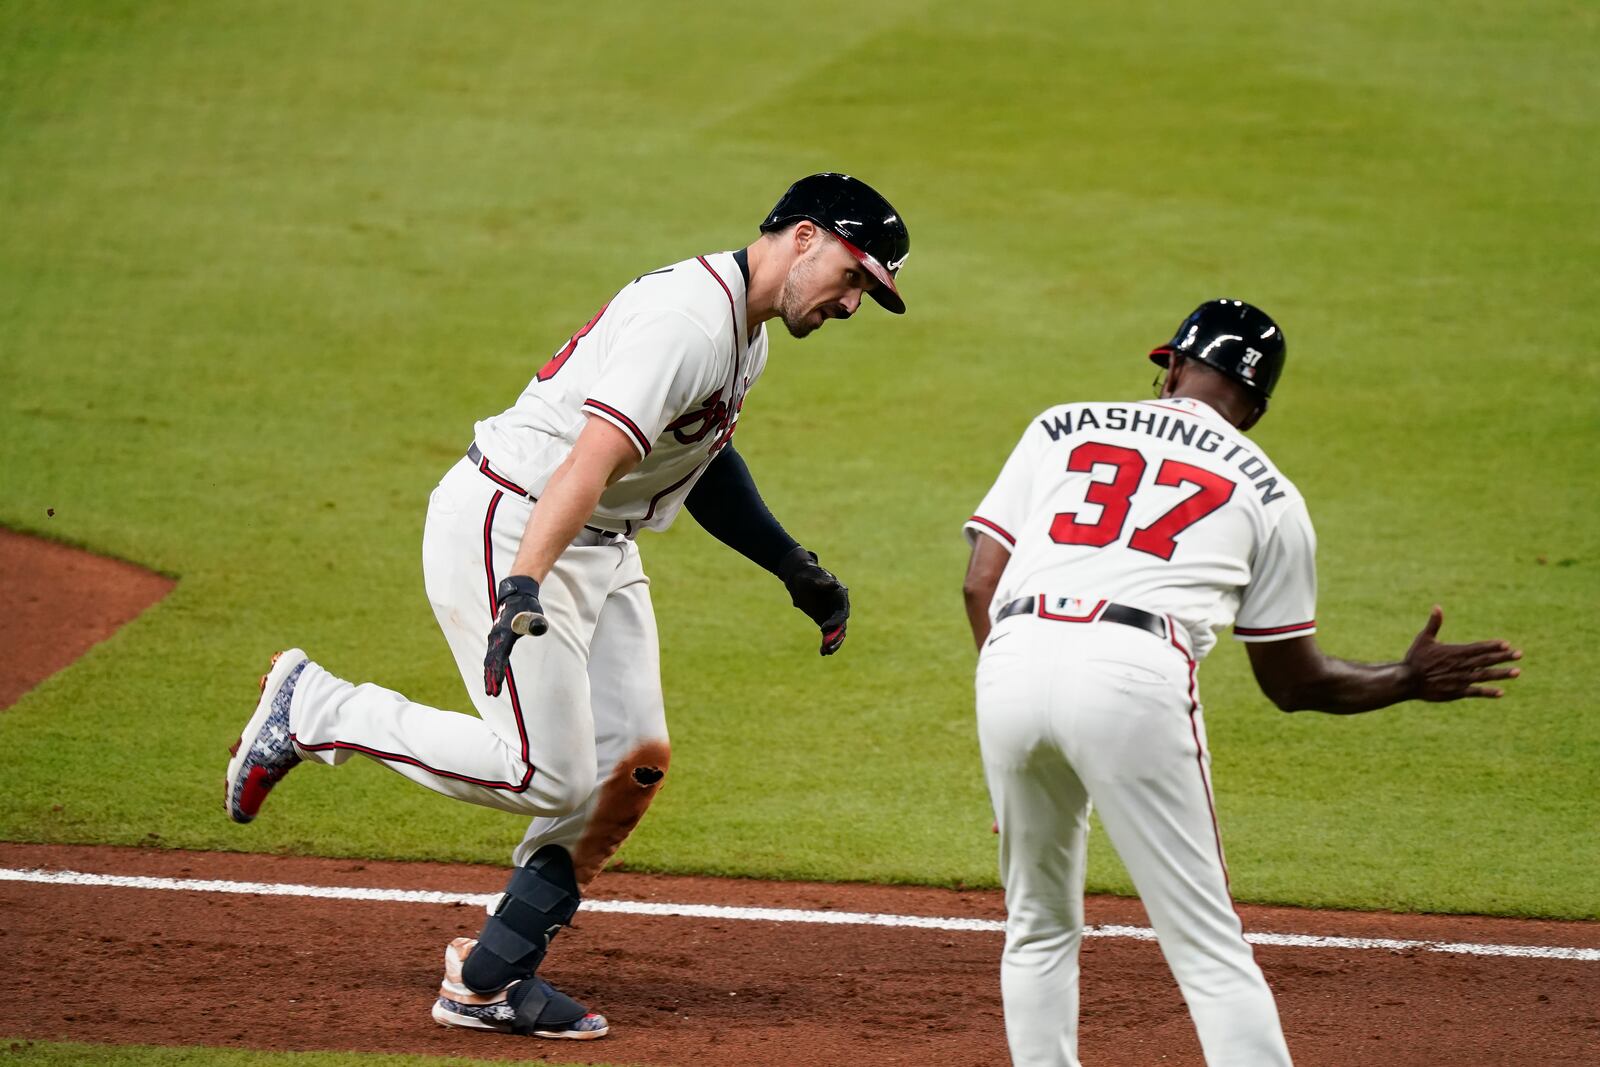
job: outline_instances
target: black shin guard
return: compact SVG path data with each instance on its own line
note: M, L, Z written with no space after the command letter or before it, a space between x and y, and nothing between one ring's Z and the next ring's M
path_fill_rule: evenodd
M462 975L465 985L476 993L493 993L515 981L531 978L544 958L551 939L575 915L580 899L571 857L566 849L558 845L547 845L539 849L526 865L515 870L496 908L478 937L478 942L463 964Z

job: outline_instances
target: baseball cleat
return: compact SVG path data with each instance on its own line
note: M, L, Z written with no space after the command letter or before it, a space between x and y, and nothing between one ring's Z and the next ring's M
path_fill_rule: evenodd
M259 699L252 716L239 738L230 749L231 757L225 778L225 807L233 821L246 824L255 818L268 793L301 760L290 738L289 709L295 685L309 660L303 650L291 649L274 655L269 673L261 678Z
M610 1030L605 1017L586 1008L537 976L513 983L502 990L486 994L474 993L462 981L462 963L478 942L469 938L455 938L446 949L445 975L431 1013L437 1023L447 1026L535 1036L549 1039L592 1040L606 1036Z

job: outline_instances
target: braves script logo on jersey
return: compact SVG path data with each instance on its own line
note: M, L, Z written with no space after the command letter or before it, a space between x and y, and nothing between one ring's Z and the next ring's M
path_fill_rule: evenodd
M687 445L699 442L714 431L719 433L709 450L710 454L716 454L731 440L736 424L735 418L742 405L742 401L735 407L730 407L720 391L706 398L698 409L685 414L667 426L678 443Z

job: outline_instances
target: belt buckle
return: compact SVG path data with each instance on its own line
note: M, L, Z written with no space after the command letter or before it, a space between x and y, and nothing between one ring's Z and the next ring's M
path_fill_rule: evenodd
M1040 593L1038 599L1037 612L1040 618L1050 621L1074 623L1087 623L1096 621L1106 604L1104 599L1093 601L1074 596L1056 596Z

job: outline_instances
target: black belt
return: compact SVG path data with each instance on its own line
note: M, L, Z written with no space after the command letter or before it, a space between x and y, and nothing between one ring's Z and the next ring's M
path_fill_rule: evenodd
M467 458L478 470L492 481L506 489L536 503L538 499L518 485L494 470L485 458L476 442L472 442L467 452ZM627 534L602 529L586 524L582 529L609 539L626 539Z
M1065 598L1057 598L1057 610L1052 610L1047 595L1039 594L1016 599L1003 606L996 615L996 622L1015 615L1036 614L1048 621L1071 622L1110 622L1142 629L1164 640L1169 636L1166 619L1159 615L1121 604L1101 602L1084 614L1074 614L1066 610Z

